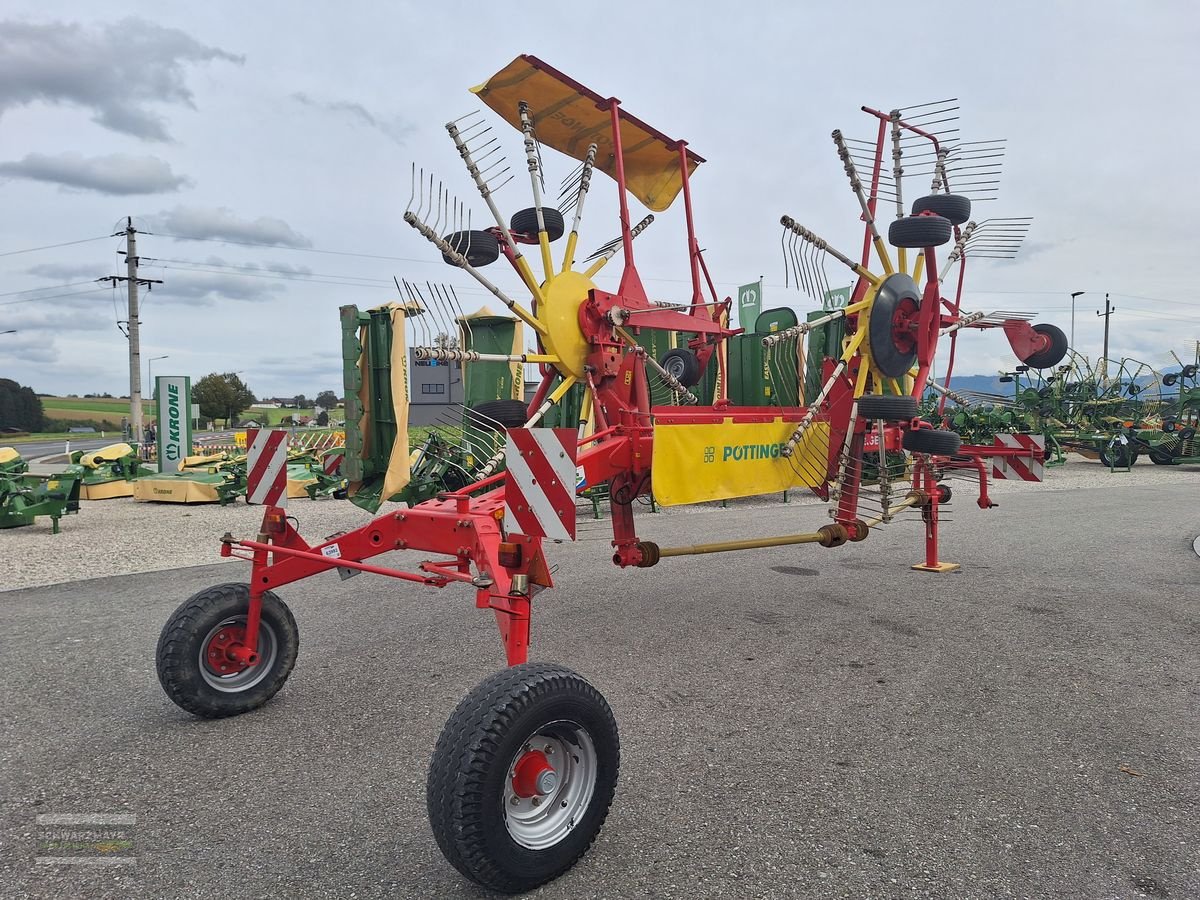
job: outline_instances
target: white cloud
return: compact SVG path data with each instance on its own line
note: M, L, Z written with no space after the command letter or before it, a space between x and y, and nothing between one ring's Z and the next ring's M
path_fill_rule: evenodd
M133 156L121 154L87 158L76 152L65 152L57 155L30 153L20 161L0 162L0 176L52 183L67 189L85 190L117 196L174 192L191 184L190 180L173 172L169 163L155 156Z
M288 247L306 248L311 246L311 241L305 236L297 232L286 222L278 218L262 217L252 220L241 218L227 207L205 208L179 205L170 210L165 210L156 215L147 218L151 228L172 236L270 244Z

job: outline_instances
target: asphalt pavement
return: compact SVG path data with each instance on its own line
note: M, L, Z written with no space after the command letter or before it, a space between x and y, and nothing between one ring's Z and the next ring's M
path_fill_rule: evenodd
M829 550L814 546L665 560L655 569L623 571L611 566L604 523L588 523L580 543L549 548L560 587L536 599L533 658L563 663L583 673L607 696L621 728L623 757L616 801L600 839L576 869L532 895L541 898L1119 898L1200 897L1200 562L1191 546L1200 529L1200 481L1144 488L1131 480L1102 490L1036 490L1005 497L999 510L979 511L957 490L942 556L963 564L962 572L935 576L909 570L921 553L919 521L899 522L862 543ZM437 733L462 695L503 663L494 623L462 589L434 591L364 575L345 582L330 573L280 591L300 622L301 655L289 682L270 705L238 719L193 720L166 700L154 676L154 648L163 620L188 594L234 574L230 566L208 566L0 593L0 897L347 897L448 898L484 896L443 861L425 822L424 771ZM828 521L819 507L776 504L640 516L643 536L667 545L810 529ZM38 817L81 813L131 816L134 864L102 867L37 863Z

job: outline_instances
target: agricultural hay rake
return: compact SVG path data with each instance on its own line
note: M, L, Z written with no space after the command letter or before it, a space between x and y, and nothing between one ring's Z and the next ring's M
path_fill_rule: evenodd
M1059 350L1055 335L1023 321L959 311L959 296L942 298L944 279L970 254L970 198L948 192L955 153L933 134L898 113L869 112L879 123L867 189L839 132L834 137L867 227L861 262L841 253L789 216L782 219L790 273L811 293L824 288L822 256L834 259L858 276L848 307L762 337L765 346L779 350L811 332L829 338L819 374L778 382L777 407L738 407L727 398L724 346L740 330L729 327L730 300L718 295L699 245L693 215L690 178L704 160L688 147L532 56L520 56L473 93L522 135L533 206L504 219L495 192L513 175L486 120L476 114L447 124L447 131L495 225L475 229L464 205L424 171L414 175L404 221L536 334L537 350L496 353L433 345L415 347L414 357L537 365L544 376L520 423L470 471L474 481L379 517L353 531L310 545L281 508L268 507L256 539L222 538L221 554L251 561L250 582L206 588L182 604L165 624L157 649L157 674L170 699L193 715L214 718L244 713L265 703L283 686L297 657L297 623L274 589L333 568L381 575L436 588L459 583L474 591L475 607L493 612L510 667L479 684L450 716L430 762L426 798L434 837L451 865L483 887L511 893L530 889L565 873L594 841L613 799L619 763L618 727L605 698L581 676L561 666L528 662L533 599L553 584L545 550L549 539L573 539L576 480L610 486L613 562L619 567L651 567L683 556L802 544L833 548L861 540L908 510L924 520L925 559L914 568L941 572L953 567L938 558L938 508L950 495L935 477L937 467L961 450L959 436L916 419L939 337L970 327L1004 327L1020 356L1047 359ZM376 478L379 501L405 489L411 474L406 421L406 301L367 314L343 307L343 355L356 361L347 390L347 419L368 423L361 435L347 434L346 466L352 492ZM667 548L639 537L633 509L652 489L659 502L674 506L807 487L829 502L831 521L807 532ZM654 218L633 219L630 196L657 213L682 197L691 294L675 302L651 301L634 262L634 242ZM896 170L907 145L932 147L933 190L905 207L902 172L892 180L897 216L887 229L895 260L876 224L882 158L891 145ZM597 170L617 182L620 233L577 264L580 222ZM557 150L579 163L558 210L544 204L542 148ZM581 428L536 428L578 386L582 395ZM482 271L504 256L532 300L524 306ZM397 550L418 552L422 560L408 570L370 564L371 557ZM618 254L624 263L616 290L602 290L593 279ZM377 440L390 448L375 472L355 467ZM879 459L878 486L864 491L860 474L868 453ZM684 336L659 358L645 346L654 333ZM910 451L909 473L894 473L887 453ZM698 388L714 358L717 372L712 394ZM652 381L678 405L656 405ZM551 245L566 238L557 263ZM942 267L938 247L953 245ZM868 269L872 252L882 273ZM791 366L777 353L771 365Z

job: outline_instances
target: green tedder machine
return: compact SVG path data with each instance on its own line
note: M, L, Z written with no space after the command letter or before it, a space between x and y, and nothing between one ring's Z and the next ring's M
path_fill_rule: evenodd
M0 529L32 525L38 516L49 516L52 522L52 533L57 534L60 530L59 522L62 516L78 512L80 489L84 468L71 464L64 472L49 476L28 474L28 462L12 447L0 447Z

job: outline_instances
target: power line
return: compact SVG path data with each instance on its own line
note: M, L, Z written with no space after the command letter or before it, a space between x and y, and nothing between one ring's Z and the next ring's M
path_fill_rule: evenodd
M107 290L105 287L96 287L89 290L68 293L48 296L43 296L14 300L4 301L0 306L7 305L11 305L36 301L50 300L68 297L81 296Z
M79 285L96 283L94 279L90 279L85 281L70 283L45 286L46 287L28 289L3 293L0 293L0 297L30 293L34 293L39 291L56 290L79 286ZM38 298L29 298L33 300Z
M0 252L0 257L4 257L43 250L75 245L106 239L112 235L103 235L103 236L66 242L19 250Z

